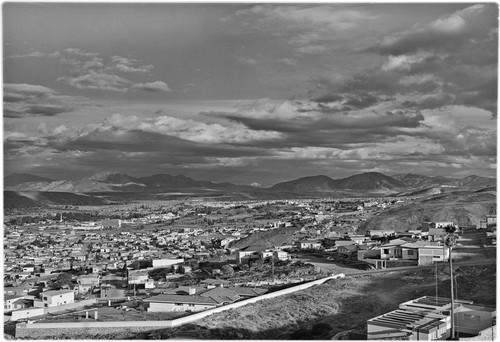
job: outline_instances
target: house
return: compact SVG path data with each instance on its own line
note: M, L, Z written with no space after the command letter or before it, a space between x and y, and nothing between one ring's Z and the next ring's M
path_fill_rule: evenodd
M128 273L128 283L129 285L136 284L145 284L147 281L149 277L148 270L129 270Z
M207 290L200 294L200 296L210 298L214 300L218 305L223 305L232 303L242 298L232 287L232 289L221 287L217 287L212 289Z
M74 291L70 290L61 290L57 291L50 291L42 292L40 295L41 300L34 301L34 307L52 307L59 306L67 304L74 303Z
M163 294L143 300L148 303L149 303L148 312L167 312L188 311L195 312L214 308L220 305L212 298L195 295L183 295Z
M262 252L266 251L270 248L269 246L259 245L251 245L237 251L236 254L236 259L239 264L250 262L248 261L259 259L260 257L259 253Z
M261 251L259 252L259 256L261 260L268 260L272 259L274 253L272 252L274 251L264 250L266 251Z
M395 235L395 230L372 230L368 231L370 238L377 237L379 238L391 236Z
M453 227L458 230L458 226L455 223L451 222L431 222L430 224L429 222L428 240L431 241L442 241L443 237L447 234L446 229L448 227Z
M423 246L418 248L418 265L429 265L435 263L433 262L445 261L449 260L450 254L448 248L444 248L444 246L434 245Z
M92 292L92 290L100 286L100 276L97 274L89 274L87 275L80 275L77 279L78 285L77 292L80 294L89 293L87 292Z
M299 248L302 249L320 249L322 246L320 241L316 240L301 240L303 241L299 241Z
M167 268L173 265L180 264L184 263L184 258L179 258L176 256L170 256L168 257L156 258L152 260L152 264L153 268Z
M402 245L406 244L409 242L408 241L401 239L396 239L392 240L388 243L381 246L380 251L380 258L383 259L395 260L396 259L402 259L403 255L402 251L403 251Z
M342 254L349 255L350 255L357 252L359 250L359 246L354 243L353 244L349 244L340 246L337 248L337 252Z
M370 237L362 235L352 235L352 234L348 236L350 240L354 241L357 244L361 244L365 242L366 241L370 240Z
M273 253L274 257L279 260L288 260L288 253L284 251L279 250L275 250Z
M217 287L226 287L232 284L231 282L226 280L220 279L207 278L199 283L205 286L209 289Z
M28 302L29 301L23 300L28 296L24 295L4 295L4 312L9 312L15 310L26 308L30 306Z
M448 339L451 335L451 318L450 314L451 306L451 300L448 298L424 296L407 302L401 303L398 309L371 319L367 320L367 340L443 340ZM478 305L473 305L472 302L462 301L456 301L454 307L454 319L455 330L470 335L476 334L488 327L492 327L496 314L496 309Z

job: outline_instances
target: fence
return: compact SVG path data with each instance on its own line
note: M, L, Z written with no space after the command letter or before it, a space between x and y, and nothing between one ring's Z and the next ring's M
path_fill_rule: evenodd
M112 332L114 328L125 329L132 331L142 331L176 327L199 320L213 314L237 308L263 300L273 298L303 290L313 286L322 284L329 280L346 277L344 274L338 274L288 288L237 302L172 320L168 321L117 321L99 322L95 321L79 322L41 323L21 323L16 325L16 338L35 338L40 339L58 335L62 333L70 335L87 334L92 333L97 334L101 329L103 334Z

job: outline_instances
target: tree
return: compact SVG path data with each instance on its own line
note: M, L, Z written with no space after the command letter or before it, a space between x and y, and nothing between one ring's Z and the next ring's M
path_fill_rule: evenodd
M63 272L58 274L56 280L52 281L51 283L51 287L55 289L59 289L63 286L65 285L69 285L72 286L72 278L71 274Z
M224 276L228 277L232 277L234 274L235 273L233 268L229 265L227 264L223 266L222 266L221 270L224 275Z

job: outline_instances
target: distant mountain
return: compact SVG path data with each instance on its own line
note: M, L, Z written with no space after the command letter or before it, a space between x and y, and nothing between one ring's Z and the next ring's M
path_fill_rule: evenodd
M4 185L5 187L9 186L13 186L24 183L31 182L50 182L54 180L52 179L38 176L29 174L18 174L17 173L4 177Z
M5 185L7 190L22 191L39 191L62 192L87 193L92 192L137 192L150 191L155 192L176 189L204 189L208 191L246 191L250 189L255 192L255 188L248 186L242 186L229 183L216 183L197 180L181 175L174 176L166 174L160 174L144 177L134 177L121 173L104 172L95 174L87 178L75 181L61 180L56 181L35 176L30 177L26 177L27 181L23 182L11 182L11 185Z
M341 179L339 180L341 189L350 190L388 190L403 189L408 187L405 184L393 178L377 172L370 172L366 173L360 174Z
M433 177L418 175L408 173L406 174L400 174L394 175L391 177L412 188L416 189L436 187L454 187L463 190L475 190L488 187L496 186L496 178L481 177L474 175L468 176L461 179L448 177L438 176Z
M370 172L339 179L333 179L329 177L321 175L322 176L305 177L290 181L277 184L270 188L271 191L294 192L319 192L348 191L389 191L406 189L409 187L394 178L375 172Z
M290 181L279 183L268 189L272 191L291 192L310 192L314 191L325 192L334 191L337 187L337 182L329 177L322 175L315 176L305 177Z
M137 178L121 173L104 172L102 173L97 173L88 178L88 179L98 182L100 182L112 184L118 184L137 183Z
M133 193L156 193L187 190L188 192L192 190L216 193L237 193L260 197L267 197L271 198L276 195L291 193L300 195L328 193L342 194L371 193L398 193L402 194L420 190L437 188L429 192L437 193L440 188L445 187L456 188L460 190L475 190L496 186L496 179L474 176L470 176L460 179L441 177L431 177L412 174L399 174L392 177L376 172L363 173L340 179L333 179L324 175L305 177L285 182L278 183L269 188L258 188L247 185L237 185L230 183L216 183L208 181L198 180L182 175L157 174L144 177L135 177L122 173L105 172L96 174L89 177L74 181L64 180L57 180L26 174L14 174L4 178L5 190L80 193L128 192Z

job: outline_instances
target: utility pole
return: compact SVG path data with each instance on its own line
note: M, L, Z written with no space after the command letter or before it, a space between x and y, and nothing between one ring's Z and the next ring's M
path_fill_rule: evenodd
M452 256L452 246L450 246L449 249L449 255L450 273L451 293L451 339L454 340L455 338L455 332L454 319L455 321L454 314L454 279L453 275Z
M452 251L453 247L455 244L455 238L456 240L455 234L457 227L452 225L444 227L446 234L444 240L444 245L448 248L449 252L450 277L451 302L451 311L450 309L451 317L451 334L450 339L455 341L455 328L454 323L455 319L454 314L454 278L453 274Z

